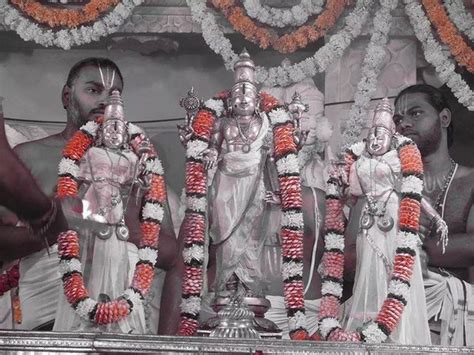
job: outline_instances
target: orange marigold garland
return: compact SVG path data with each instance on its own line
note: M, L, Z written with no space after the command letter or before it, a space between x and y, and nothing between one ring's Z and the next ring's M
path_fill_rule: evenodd
M346 5L346 0L327 0L326 9L318 16L313 25L303 25L293 32L280 37L273 31L261 27L246 15L244 8L234 0L212 0L213 6L222 12L234 29L244 35L246 39L256 44L262 49L266 49L270 46L281 53L292 53L301 48L305 48L308 44L314 42L323 37L330 28L332 28L337 20L341 15Z
M96 21L98 17L119 3L120 0L92 0L80 9L70 9L56 8L42 4L37 0L9 0L16 8L33 19L38 23L47 25L52 28L61 27L75 28L83 24Z
M138 251L139 260L136 265L131 285L121 296L114 300L107 302L98 302L90 298L82 274L82 266L80 260L80 253L79 234L73 230L62 232L58 237L58 254L60 258L60 268L65 296L76 312L82 318L100 325L117 322L125 318L132 312L134 307L140 304L150 289L154 273L154 268L158 255L158 248L159 234L164 212L164 205L166 201L166 190L162 165L153 148L146 162L145 173L151 175L151 186L144 196L142 211L140 217L142 234ZM78 188L77 175L79 171L79 161L91 146L101 123L89 122L78 130L66 145L63 151L63 158L59 165L59 173L57 193L59 197L76 197ZM137 148L144 137L141 129L132 124L128 123L128 131L131 138L131 148ZM138 151L134 151L138 156Z
M449 46L451 52L458 64L465 67L469 72L474 73L474 52L465 41L449 18L444 8L441 4L439 0L421 0L426 11L430 21L435 27L442 42Z
M349 341L375 343L380 343L386 341L388 337L397 327L408 299L411 277L415 260L417 244L419 239L418 235L420 211L421 192L423 188L423 166L420 153L413 141L400 135L395 135L396 144L401 165L402 177L401 194L397 243L393 271L388 287L388 294L375 320L368 323L361 331L347 332L343 330L338 319L340 313L343 281L344 259L344 235L346 224L342 210L344 205L339 187L342 173L347 178L352 165L364 151L366 145L362 142L356 143L345 152L345 163L341 170L334 170L328 182L326 198L325 235L324 239L325 247L322 262L323 269L322 282L322 295L319 318L319 328L322 338L334 341Z

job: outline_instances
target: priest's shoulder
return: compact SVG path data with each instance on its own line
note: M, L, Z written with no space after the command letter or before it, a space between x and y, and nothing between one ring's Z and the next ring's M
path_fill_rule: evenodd
M27 142L18 145L13 149L19 157L23 160L29 160L39 158L42 160L47 159L51 153L57 153L57 151L61 151L64 146L65 142L64 137L60 134L55 134L40 139Z

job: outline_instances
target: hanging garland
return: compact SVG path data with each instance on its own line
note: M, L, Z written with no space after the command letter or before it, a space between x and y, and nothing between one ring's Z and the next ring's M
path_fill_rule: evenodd
M450 17L459 30L465 34L471 41L474 41L474 20L472 16L468 10L464 7L463 0L444 0L444 4L449 12Z
M67 50L74 46L78 46L92 42L113 33L117 32L131 14L134 8L142 3L143 0L123 0L115 6L113 10L90 25L73 28L54 30L47 26L43 26L25 16L6 0L0 0L0 15L3 15L3 22L6 27L15 32L25 41L32 41L45 47L55 46Z
M70 28L74 28L85 23L97 21L97 18L117 4L120 0L92 0L80 9L72 9L56 8L42 4L36 0L10 0L13 5L22 12L40 24L44 24L51 28L64 26Z
M326 44L317 51L313 56L291 66L282 66L269 68L257 67L256 72L256 81L263 84L272 87L277 85L284 86L299 82L307 77L311 77L320 72L325 71L327 67L339 58L347 47L351 44L352 40L360 35L363 26L366 22L374 1L372 0L357 0L355 8L346 18L344 28L334 35L331 36ZM231 43L224 35L221 29L217 23L214 15L206 6L206 0L186 0L189 7L190 7L193 20L201 25L203 37L209 47L216 53L221 55L228 70L232 70L234 63L238 60L238 55L233 51Z
M469 72L474 73L474 52L466 43L454 25L450 20L445 10L439 2L438 0L422 0L423 5L427 13L429 19L436 29L440 39L445 44L450 48L451 53L458 63L460 65L465 67Z
M305 328L306 324L303 290L303 224L301 187L296 146L293 140L294 127L288 111L279 104L277 99L263 92L260 95L260 110L267 113L273 127L274 153L279 179L283 215L280 235L282 240L282 276L284 284L284 294L289 323L290 337L295 340L304 340L309 338ZM194 119L192 125L194 135L187 144L186 153L186 213L184 221L184 241L185 247L183 253L185 268L183 283L180 325L178 335L194 335L199 325L198 320L200 312L205 238L207 219L207 173L204 167L201 152L208 148L214 124L225 112L226 102L230 93L225 91L206 101Z
M328 0L325 10L318 16L313 25L308 25L302 26L290 34L286 34L280 37L273 31L261 27L245 14L245 10L233 0L212 0L213 6L222 12L234 29L242 34L248 40L258 45L260 48L265 49L270 46L281 53L292 53L299 49L304 48L310 43L312 43L323 37L329 29L333 27L336 21L341 15L346 5L346 1L336 0Z
M208 218L207 205L207 193L208 189L207 174L201 152L208 148L216 118L221 116L224 111L225 96L218 96L205 102L192 121L193 135L186 146L185 181L186 207L185 216L182 223L184 238L183 260L185 265L182 286L182 296L180 322L177 335L190 336L195 334L199 326L198 320L201 307L201 295L203 280L206 231Z
M361 78L357 86L356 92L354 96L354 103L351 108L346 128L342 134L342 148L344 150L359 139L359 136L367 118L370 101L377 88L377 80L383 65L386 54L385 48L388 41L388 36L393 18L392 11L398 6L398 0L379 0L380 6L374 18L372 34L362 63Z
M298 4L286 9L273 8L269 6L262 5L261 0L243 0L242 3L248 15L259 22L274 27L300 26L307 22L310 16L317 15L321 13L324 0L303 0Z
M136 265L131 285L121 296L114 300L106 302L97 302L89 297L89 293L84 284L80 254L79 233L73 230L62 232L58 237L58 254L60 258L60 272L62 276L64 293L68 301L80 317L99 325L109 324L120 321L129 315L133 309L142 303L151 286L154 275L154 266L157 260L159 235L164 213L164 205L166 201L166 191L161 162L154 151L147 160L145 171L151 175L151 186L144 196L142 211L140 217L140 228L142 234L138 251L139 260ZM77 196L78 188L77 175L79 171L79 161L94 142L100 124L93 122L88 122L77 131L65 147L63 151L63 157L59 165L59 175L57 187L57 193L60 198ZM144 137L142 130L133 124L127 123L128 131L131 138L131 145L136 155L139 144Z
M0 297L4 295L5 293L18 286L19 279L20 275L19 270L19 263L17 263L14 265L8 270L4 273L0 275Z
M408 300L411 277L419 239L418 234L419 226L421 193L423 189L423 166L420 153L413 141L398 134L394 137L401 165L402 175L401 193L397 239L393 270L388 287L387 296L376 318L365 325L361 331L346 332L342 328L338 318L340 313L343 281L344 259L344 235L346 224L343 213L344 202L339 186L340 180L339 172L333 171L329 180L326 196L325 245L322 261L323 268L322 281L322 296L319 317L320 331L323 338L333 341L346 341L374 343L380 343L386 341L391 333L396 329ZM351 167L365 150L365 142L359 142L350 147L346 152L344 159L345 163L342 173L348 178Z
M440 80L448 85L460 103L467 107L470 111L474 111L474 93L469 87L459 74L455 72L455 65L451 59L444 52L439 43L434 37L431 31L430 23L418 1L414 0L404 0L405 6L405 10L414 29L415 35L422 44L425 58L435 69Z

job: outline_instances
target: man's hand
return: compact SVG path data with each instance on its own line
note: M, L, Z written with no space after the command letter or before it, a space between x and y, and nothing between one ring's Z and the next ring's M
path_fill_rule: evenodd
M211 170L215 165L217 161L218 157L218 153L217 149L213 148L208 148L203 151L200 155L201 155L204 162L204 168L207 170Z

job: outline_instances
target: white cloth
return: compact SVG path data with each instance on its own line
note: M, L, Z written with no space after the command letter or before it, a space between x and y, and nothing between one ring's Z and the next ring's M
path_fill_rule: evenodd
M362 229L357 239L357 264L352 298L345 315L345 329L355 330L371 319L375 319L387 295L389 282L395 253L398 221L399 200L398 193L394 191L400 169L400 163L396 150L392 150L377 158L371 158L363 154L353 166L350 176L350 188L352 194L359 195L372 196L381 208L386 201L386 216L392 217L394 221L394 227L388 232L381 231L377 225L378 217L374 217L375 220L373 226L366 230ZM420 261L418 253L415 261L408 301L396 330L390 336L390 341L398 344L427 345L431 344L428 322Z
M11 295L10 291L9 291L0 296L0 329L13 329L13 315L12 310Z
M16 329L31 330L54 320L57 306L57 296L59 291L62 290L60 276L58 272L58 261L57 246L55 243L50 249L50 257L45 249L22 258L20 263L19 295L22 314L22 324L16 325Z
M428 316L430 320L430 327L432 330L432 340L434 344L441 345L464 346L470 346L474 345L474 302L473 298L474 286L449 274L442 275L428 270L428 277L424 279L427 302Z
M269 122L265 115L262 115L262 124L259 134L251 146L250 152L246 153L238 151L223 152L223 156L215 175L211 189L210 228L209 234L214 243L219 244L217 253L216 290L221 291L225 289L226 282L233 273L249 288L255 292L260 294L262 275L260 265L260 256L264 240L261 228L265 206L265 188L263 178L263 163L262 147L269 128Z
M80 238L82 273L90 297L98 301L101 294L106 295L112 300L116 299L130 286L138 256L137 247L133 244L117 239L116 224L122 219L124 203L120 202L114 206L110 203L113 195L120 196L120 192L124 185L132 179L138 159L133 153L126 151L119 154L109 150L93 147L87 153L81 162L79 178L91 182L83 198L87 203L87 217L96 221L109 223L112 231L110 238L104 240L97 237L95 232L87 227L82 229ZM80 318L75 312L67 300L62 289L59 293L59 299L54 330L63 331L93 331L143 334L147 332L143 305L135 305L132 312L123 320L116 323L100 326L94 325ZM106 213L99 213L106 206ZM130 193L129 187L125 187L126 192Z

